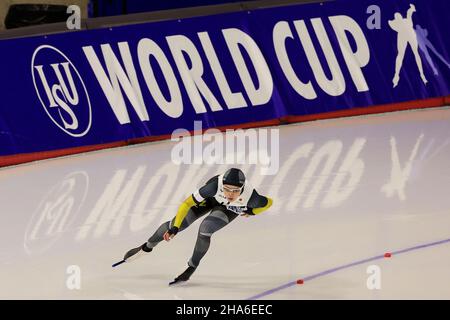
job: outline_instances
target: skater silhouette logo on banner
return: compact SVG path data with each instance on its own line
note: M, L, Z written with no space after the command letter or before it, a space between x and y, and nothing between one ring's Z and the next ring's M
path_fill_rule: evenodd
M412 21L413 13L417 11L414 5L410 3L410 7L407 12L405 19L398 11L394 15L394 19L388 21L390 28L397 32L397 55L395 63L395 73L392 81L393 83L393 88L397 87L400 79L400 71L402 67L406 50L409 46L414 54L415 60L422 82L426 85L428 81L424 73L421 57L419 53L419 48L424 54L427 61L431 67L435 76L439 74L428 51L429 48L446 66L450 68L449 64L437 51L429 40L428 37L428 31L419 25L414 28L413 19Z
M433 45L428 38L428 30L424 28L417 24L415 29L417 37L419 48L424 54L426 59L428 63L432 69L435 76L438 76L439 74L438 70L433 61L428 50L429 48L450 70L450 65L436 49Z

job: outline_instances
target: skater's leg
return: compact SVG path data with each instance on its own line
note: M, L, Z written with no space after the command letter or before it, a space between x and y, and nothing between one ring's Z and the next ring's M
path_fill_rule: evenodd
M150 238L142 245L138 247L132 249L127 252L124 256L123 261L129 262L135 260L143 255L147 252L151 252L156 245L163 240L164 233L174 224L175 218L171 220L173 221L168 221L162 224ZM187 214L180 227L180 231L184 230L196 220L211 210L207 208L197 209L199 208L191 208ZM119 263L113 266L120 264Z
M439 74L437 69L431 57L427 47L425 46L420 46L419 44L419 49L423 52L428 63L432 69L434 75L438 75Z
M199 265L200 261L204 256L208 250L210 245L211 240L211 236L216 232L228 224L238 216L233 213L220 209L216 209L211 212L203 221L200 226L196 243L193 254L190 260L189 259L188 265L195 268Z
M422 81L426 84L428 83L428 82L424 74L422 63L418 48L418 42L416 38L412 38L414 39L411 39L410 43L413 53L414 54L416 63L419 70Z
M196 243L193 254L191 258L188 263L188 268L173 281L168 285L175 285L187 281L190 277L195 271L201 260L208 250L209 248L212 234L219 230L228 224L238 216L238 215L228 211L225 211L221 208L215 208L203 221L200 226L198 235Z
M162 224L156 231L148 240L146 246L151 249L155 247L159 242L161 242L166 231L168 231L173 225L175 218ZM190 209L182 223L178 232L182 231L188 227L195 221L202 216L207 213L204 209L203 211Z
M406 48L407 46L407 42L403 39L399 38L397 41L397 45L398 53L396 59L395 68L395 72L393 80L394 87L398 86L399 78L399 74L402 66Z
M147 247L150 248L154 248L157 244L163 240L163 236L166 231L169 230L171 222L170 221L166 221L168 222L163 223L156 231L148 240L146 244Z

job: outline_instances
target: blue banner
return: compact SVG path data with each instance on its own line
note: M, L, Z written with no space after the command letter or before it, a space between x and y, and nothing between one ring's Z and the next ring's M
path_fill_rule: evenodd
M203 128L220 127L281 118L288 115L306 115L450 95L450 45L446 33L450 28L450 23L446 15L450 8L447 0L376 1L341 1L289 6L193 18L133 25L0 41L2 97L0 112L0 156L100 144L137 138L171 134L177 128L194 130L194 120L203 120Z

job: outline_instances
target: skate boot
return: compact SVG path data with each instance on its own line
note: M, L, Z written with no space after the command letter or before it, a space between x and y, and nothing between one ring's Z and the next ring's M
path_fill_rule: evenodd
M130 262L135 260L141 257L147 253L152 251L152 249L147 247L145 242L144 244L136 248L134 248L128 251L124 256L123 260L125 260L125 262Z
M175 280L171 282L170 281L169 286L174 286L172 285L183 283L189 280L189 279L194 272L195 272L196 268L189 266L188 267L181 275L180 275L174 279Z
M133 261L143 256L144 254L152 251L152 248L148 248L145 242L144 244L136 248L134 248L128 251L124 256L123 260L113 264L112 267L115 267L123 263Z

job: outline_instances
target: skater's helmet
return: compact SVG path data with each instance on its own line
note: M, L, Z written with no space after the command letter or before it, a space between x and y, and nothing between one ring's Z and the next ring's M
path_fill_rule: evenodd
M223 184L233 185L234 186L243 187L245 183L245 176L243 172L239 169L235 168L230 168L232 169L227 170L223 176Z

